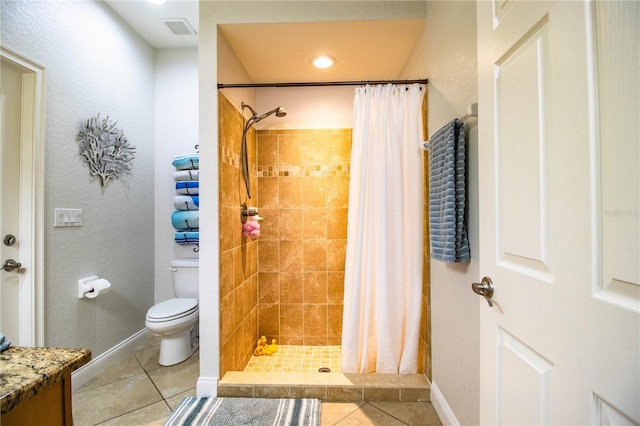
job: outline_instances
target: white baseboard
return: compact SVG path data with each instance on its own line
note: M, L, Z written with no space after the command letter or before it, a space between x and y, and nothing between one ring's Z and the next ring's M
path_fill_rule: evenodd
M149 330L145 328L113 347L93 359L85 365L72 373L72 391L74 391L82 386L114 364L122 360L154 335Z
M444 426L459 426L460 424L437 385L434 381L431 386L431 401L433 406L436 411L442 422Z
M217 397L217 389L219 381L218 377L206 377L200 376L197 382L197 386L196 388L198 397Z

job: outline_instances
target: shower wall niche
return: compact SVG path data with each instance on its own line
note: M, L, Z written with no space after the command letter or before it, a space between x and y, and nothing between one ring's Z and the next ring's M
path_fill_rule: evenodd
M343 301L343 287L346 245L351 137L351 129L264 130L257 132L257 204L264 219L261 223L262 234L258 241L258 332L269 339L276 338L279 343L289 345L341 345Z

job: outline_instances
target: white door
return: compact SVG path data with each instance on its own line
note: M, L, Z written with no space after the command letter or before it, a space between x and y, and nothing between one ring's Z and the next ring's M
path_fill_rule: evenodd
M19 243L20 169L20 144L22 81L21 73L3 64L0 71L0 136L1 140L0 161L0 236L2 240L0 244L0 261L3 265L9 258L19 262ZM8 270L3 269L0 273L0 331L15 344L19 344L19 293L21 276L18 269ZM6 269L12 269L8 265Z
M640 2L516 1L478 1L480 240L480 272L494 281L493 307L480 297L481 361L480 416L482 424L640 424L640 142Z
M43 163L42 104L44 85L44 68L0 46L0 243L0 313L0 331L16 346L43 346L43 258L42 253ZM18 268L11 261L22 264Z

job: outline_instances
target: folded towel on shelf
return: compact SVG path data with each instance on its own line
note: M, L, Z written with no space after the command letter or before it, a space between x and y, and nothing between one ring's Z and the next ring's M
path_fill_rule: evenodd
M3 352L9 348L11 344L11 341L5 338L7 337L2 333L0 333L0 352Z
M199 230L199 211L173 211L171 218L172 226L178 230Z
M198 181L199 179L199 170L180 170L175 172L174 173L174 180L177 181Z
M174 197L174 207L176 210L187 211L199 210L199 195L178 195Z
M470 257L470 253L465 220L466 202L466 163L464 123L455 119L436 132L430 139L429 168L429 206L431 253L433 259L449 263L467 261Z
M191 231L187 232L175 232L175 242L182 245L185 244L195 244L199 243L199 231Z
M199 181L180 181L176 183L175 188L177 193L183 195L199 195Z
M199 153L192 153L190 154L186 154L175 156L172 164L176 169L180 170L199 169Z

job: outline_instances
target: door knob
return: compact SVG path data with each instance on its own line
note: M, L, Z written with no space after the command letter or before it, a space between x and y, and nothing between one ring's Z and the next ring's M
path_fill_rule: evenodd
M490 307L493 307L493 303L491 299L494 293L494 286L491 279L488 277L483 277L480 283L472 283L472 290L477 294L483 296L488 303Z
M17 262L16 261L12 259L7 259L3 264L1 269L0 267L0 270L4 270L8 272L15 270L13 269L18 269L22 266L21 263Z

